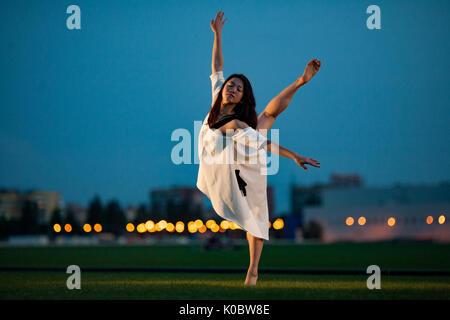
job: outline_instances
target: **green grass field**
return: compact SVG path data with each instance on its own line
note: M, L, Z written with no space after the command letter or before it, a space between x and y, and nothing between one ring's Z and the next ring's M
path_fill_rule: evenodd
M246 274L145 272L83 272L83 268L93 267L158 268L231 268L245 269L248 264L248 248L244 245L239 245L232 249L208 252L200 244L186 245L88 246L0 247L0 267L58 267L65 268L70 265L78 265L81 269L81 290L68 290L66 286L67 274L63 271L0 271L0 299L191 299L266 299L270 300L327 299L450 299L450 276L403 276L381 275L381 290L369 290L366 285L367 275L317 275L260 273L258 285L250 288L242 286ZM300 245L267 243L264 248L259 269L297 269L332 270L347 269L365 271L369 265L378 265L382 271L403 270L450 270L450 245L427 243L416 243L306 244Z

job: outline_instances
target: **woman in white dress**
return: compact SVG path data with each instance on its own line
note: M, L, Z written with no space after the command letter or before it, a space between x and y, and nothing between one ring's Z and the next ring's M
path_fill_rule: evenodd
M222 28L227 19L223 20L224 13L219 11L210 25L215 36L214 41L212 59L212 72L211 76L213 100L211 108L203 123L199 138L199 154L200 162L197 186L211 201L216 212L225 219L235 222L247 232L247 239L249 244L250 262L244 285L255 285L258 278L258 266L263 246L263 239L268 240L268 216L266 192L266 176L260 174L255 168L260 168L262 164L250 165L215 165L207 164L203 157L207 153L206 140L220 140L219 135L249 146L246 139L254 140L258 155L260 150L274 152L285 157L291 158L300 166L307 171L306 164L320 168L320 163L315 159L304 157L269 140L265 137L276 119L286 108L297 90L309 81L320 70L321 62L316 59L311 60L306 66L303 75L272 99L261 114L257 116L255 109L255 101L250 83L243 74L233 74L225 80L223 76L223 60L221 44ZM229 132L234 132L230 137Z

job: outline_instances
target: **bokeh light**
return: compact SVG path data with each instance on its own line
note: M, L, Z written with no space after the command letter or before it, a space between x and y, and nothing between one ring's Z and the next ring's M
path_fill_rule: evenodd
M206 223L206 227L210 229L211 229L212 225L216 224L215 220L210 219L210 221L209 219Z
M59 224L55 224L53 227L54 231L58 233L61 232L61 226Z
M223 220L222 222L221 220L220 226L219 224L220 228L221 228L225 230L229 229L231 224L229 221L225 220Z
M70 233L72 230L72 226L69 224L65 224L64 229L65 231Z
M101 232L102 231L102 227L100 223L99 225L98 223L94 225L94 230L97 232Z
M273 228L277 230L279 230L283 228L284 226L284 221L280 218L279 218L275 220L273 224Z
M432 224L433 222L433 217L432 216L428 216L426 219L426 223L428 224Z
M175 228L178 233L182 233L184 231L185 227L183 222L179 221L178 221L175 226Z
M188 230L190 233L194 233L197 232L197 228L195 222L191 221L189 221L188 226Z
M394 217L390 217L387 222L388 226L393 227L395 224L396 223L396 219Z
M444 224L445 222L445 217L446 216L443 215L439 216L438 221L439 224Z
M201 233L207 232L206 231L207 229L205 225L202 225L199 229L198 227L198 231Z
M84 224L83 229L86 233L88 233L92 231L92 228L90 224Z
M146 228L144 223L140 223L136 228L136 229L138 233L142 233L146 232L147 229Z
M166 220L162 220L159 222L158 223L159 228L157 230L159 231L164 230L167 226L167 222Z
M166 230L169 232L173 232L175 231L175 227L173 223L168 223L166 227Z
M360 216L362 217L359 217L358 222L358 224L362 226L366 224L366 218L364 216Z
M350 226L354 224L354 220L353 217L347 217L346 221L345 222L347 226Z
M132 223L128 223L126 226L126 230L129 232L133 232L135 228L135 227Z
M153 230L155 226L155 224L152 220L148 220L147 222L146 220L145 226L147 230L147 231L151 232L152 228Z
M215 233L219 231L220 228L219 225L215 224L211 226L211 231Z
M197 229L200 229L203 225L203 221L199 219L198 218L195 222L195 225Z

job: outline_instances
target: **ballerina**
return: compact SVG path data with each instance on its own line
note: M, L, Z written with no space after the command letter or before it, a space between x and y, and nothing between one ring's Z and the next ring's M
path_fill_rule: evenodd
M223 71L222 38L222 28L226 20L223 12L219 11L209 25L214 33L214 40L212 58L212 73L210 77L212 84L212 104L200 130L198 148L200 162L197 183L197 187L210 199L216 213L222 218L234 222L246 232L249 248L250 261L244 285L256 285L258 277L258 268L263 246L263 241L269 239L268 233L267 176L261 173L260 169L265 165L264 161L253 163L227 163L206 161L207 156L223 159L223 152L216 152L216 148L210 149L211 143L215 148L218 142L225 142L237 148L237 144L256 149L255 156L265 159L265 150L293 159L299 166L308 171L306 164L320 168L320 162L314 159L302 156L270 140L266 136L278 116L286 109L297 90L311 80L320 69L321 61L314 59L308 62L303 74L271 100L263 111L257 116L255 108L255 100L250 82L243 74L233 74L224 80ZM228 150L226 146L223 151Z

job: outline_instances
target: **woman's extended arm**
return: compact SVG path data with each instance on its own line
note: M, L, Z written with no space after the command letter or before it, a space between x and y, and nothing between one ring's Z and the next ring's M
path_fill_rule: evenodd
M222 46L221 41L222 43L222 38L221 31L226 19L222 21L224 13L220 11L216 15L215 19L211 21L210 26L213 31L215 36L214 40L212 58L212 73L223 70L223 63Z
M317 160L305 157L302 156L297 153L285 148L278 144L270 140L267 140L267 145L264 147L267 151L275 153L288 158L292 158L296 163L307 171L308 169L303 165L307 164L315 166L320 168L320 164Z

